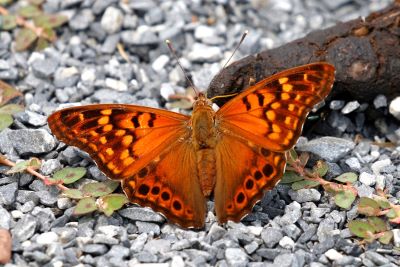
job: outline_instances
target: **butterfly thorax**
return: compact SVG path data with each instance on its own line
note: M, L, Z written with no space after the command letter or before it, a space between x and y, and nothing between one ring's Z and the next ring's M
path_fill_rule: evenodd
M192 140L194 148L196 152L197 162L197 166L199 181L204 196L210 196L215 184L216 166L215 147L217 143L217 136L215 124L215 112L212 108L212 103L201 93L193 106L193 111L191 120L192 132Z

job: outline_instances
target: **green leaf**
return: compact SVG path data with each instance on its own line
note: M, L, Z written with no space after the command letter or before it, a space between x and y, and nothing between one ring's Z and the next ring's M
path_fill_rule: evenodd
M295 150L293 148L291 149L287 152L288 154L287 158L287 162L289 165L293 165L294 161L296 161L298 158L298 156Z
M7 128L11 125L12 125L13 121L13 119L11 115L7 114L0 114L0 132Z
M374 229L372 225L371 225L367 222L359 220L353 220L348 223L349 230L355 235L359 237L363 238L367 240L371 240L372 237L373 239Z
M374 216L375 217L368 217L367 220L369 224L373 226L375 230L374 232L379 233L383 232L387 230L387 226L385 222L385 221L378 217Z
M7 105L0 107L0 114L8 114L10 115L15 114L24 110L23 106L16 104L7 104Z
M29 4L30 3L33 5L39 6L42 5L45 0L29 0Z
M337 181L344 183L353 183L357 181L358 177L359 176L355 173L351 172L346 172L335 178L333 178Z
M21 16L28 19L41 15L43 13L38 6L34 5L27 5L25 6L24 6L19 9L18 9L17 13Z
M361 214L369 216L374 216L379 214L380 210L379 204L377 202L370 198L366 197L361 197L359 203L358 208L358 212Z
M57 37L56 34L55 30L51 28L43 28L43 32L44 34L42 36L44 39L52 42L56 40Z
M49 42L44 38L43 37L39 37L37 42L36 44L35 51L40 51L48 47L49 46Z
M22 94L15 88L7 83L4 82L0 80L0 106L1 106L15 99L15 98L22 97Z
M306 180L302 180L300 181L294 182L291 187L292 187L293 190L298 190L306 188L310 188L315 187L320 185L320 183L316 181Z
M383 244L389 244L391 241L393 237L393 232L391 231L386 231L383 236L382 236L378 239L380 243L381 242Z
M86 173L86 169L82 167L72 168L74 167L67 167L60 170L55 173L54 174L52 178L49 178L49 181L54 182L62 181L65 184L70 184L75 182L83 177Z
M99 210L103 212L108 216L112 216L113 212L122 208L122 206L130 202L124 194L110 194L100 198L98 202L99 204Z
M15 15L1 15L0 18L0 29L5 30L11 30L17 27L17 19Z
M68 21L68 18L67 17L63 15L51 14L44 14L40 16L34 18L34 22L36 26L46 28L56 28Z
M305 152L302 152L299 157L299 159L301 166L305 167L308 162L310 156L309 153Z
M110 194L111 193L118 187L120 183L115 181L109 180L102 182L97 182L85 184L82 188L82 190L84 193L94 197L98 197Z
M13 2L13 0L0 0L0 6L4 6L8 5L8 4Z
M379 196L374 196L374 199L379 205L382 209L387 209L391 208L391 205L389 201L385 197Z
M67 197L73 199L81 199L85 197L82 191L81 191L77 189L70 189L63 191L62 194Z
M319 160L313 168L313 171L319 175L321 177L325 176L329 169L329 167L326 162L325 162L321 160Z
M337 192L334 197L335 204L340 207L345 209L349 209L354 201L355 201L356 197L352 191L348 190L344 190Z
M35 41L37 40L37 36L35 32L30 29L26 28L22 28L24 29L19 30L16 37L15 42L15 50L18 51L22 51L26 50L31 46L32 46Z
M79 200L74 210L73 214L76 215L82 215L90 213L98 209L97 208L97 207L95 199L91 197L87 197Z
M11 174L24 172L28 167L30 167L34 169L36 169L40 168L41 162L39 159L35 158L32 158L28 160L21 161L15 164L11 169L6 172L6 174Z
M293 183L299 181L304 180L304 178L292 171L286 171L283 176L280 182L282 184L286 184Z

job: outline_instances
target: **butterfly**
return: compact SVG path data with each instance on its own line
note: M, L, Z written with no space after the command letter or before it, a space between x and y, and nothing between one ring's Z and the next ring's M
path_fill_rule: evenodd
M98 104L67 108L54 112L48 119L49 127L58 139L69 145L75 146L89 153L101 171L111 179L121 181L123 189L130 201L144 207L149 207L162 214L171 222L187 228L203 228L207 211L206 201L212 195L215 202L215 212L220 224L230 220L237 222L252 211L253 206L261 199L266 191L272 189L282 177L286 163L285 152L294 146L300 135L307 115L312 108L329 94L334 81L335 67L327 63L318 62L289 69L262 80L236 96L215 112L212 107L212 103L203 93L199 93L193 105L193 111L191 116L160 109L126 104Z

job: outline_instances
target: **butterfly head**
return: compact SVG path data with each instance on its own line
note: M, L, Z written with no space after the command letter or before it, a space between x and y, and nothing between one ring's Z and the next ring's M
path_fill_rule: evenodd
M212 101L208 99L205 95L205 94L200 92L196 98L194 103L193 104L193 111L196 111L197 109L204 108L211 108L212 110L212 105L213 105Z

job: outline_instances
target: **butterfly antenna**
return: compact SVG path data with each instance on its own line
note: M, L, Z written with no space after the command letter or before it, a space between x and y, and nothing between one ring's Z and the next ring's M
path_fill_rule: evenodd
M248 30L246 30L243 34L239 42L235 48L233 52L227 61L224 65L222 69L224 69L233 57L236 52L244 40L248 33Z
M173 47L171 42L169 41L171 40L167 40L165 41L172 55L173 55L177 62L185 77L189 83L190 85L193 89L196 95L199 95L198 91L192 82L189 78L186 72L181 64L177 55L174 48Z

